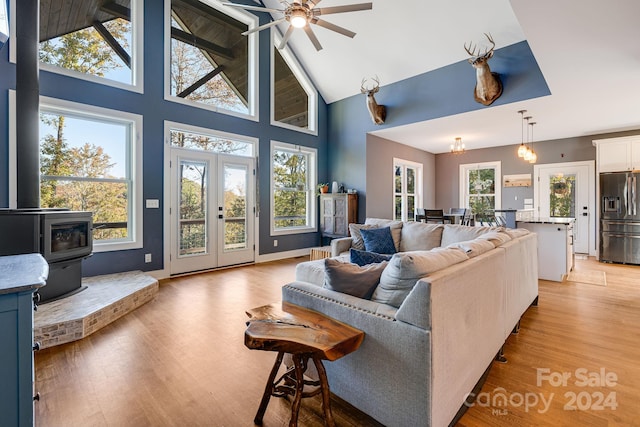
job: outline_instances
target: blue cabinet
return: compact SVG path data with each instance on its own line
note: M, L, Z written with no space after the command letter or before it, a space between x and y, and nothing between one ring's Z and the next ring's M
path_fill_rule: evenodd
M44 285L48 271L48 265L42 256L38 254L21 255L0 257L0 414L2 426L33 426L34 422L33 399L34 395L33 384L33 310L34 306L33 297L38 288Z

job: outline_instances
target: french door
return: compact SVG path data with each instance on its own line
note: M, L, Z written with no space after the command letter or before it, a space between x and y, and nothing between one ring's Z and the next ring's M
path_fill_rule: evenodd
M575 218L574 231L574 248L576 253L595 254L595 174L593 161L534 165L534 208L540 218L559 218L568 217Z
M171 151L171 199L170 215L171 229L170 274L178 274L250 262L255 260L254 237L254 197L255 191L254 158L174 148Z

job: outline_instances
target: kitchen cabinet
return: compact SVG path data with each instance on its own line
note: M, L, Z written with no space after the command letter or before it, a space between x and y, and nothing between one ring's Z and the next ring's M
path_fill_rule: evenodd
M594 140L593 143L596 147L597 151L597 166L598 172L614 172L640 170L640 136L634 136L630 137L614 138L599 140Z
M347 237L349 233L348 223L357 223L358 197L357 193L328 193L320 195L320 226L323 237Z
M34 292L45 284L48 272L48 264L40 254L0 256L0 342L2 346L0 353L0 410L0 425L8 427L26 427L34 425L34 401L38 395L34 393L34 375L33 352L37 347L33 341L33 311L35 307Z
M538 246L538 276L540 279L561 282L564 278L573 269L575 259L574 255L573 234L573 228L575 220L572 218L534 218L530 220L516 222L518 228L525 228L537 234Z

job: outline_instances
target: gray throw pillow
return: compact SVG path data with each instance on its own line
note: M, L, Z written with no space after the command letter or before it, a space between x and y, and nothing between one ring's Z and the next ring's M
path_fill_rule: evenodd
M349 229L352 240L351 247L360 250L365 250L364 243L361 232L362 229L368 229L377 228L377 225L363 224L359 224L351 223L349 225Z
M402 226L401 234L400 251L403 252L421 250L429 250L441 246L441 240L444 226L440 224L430 224L419 222L407 222Z
M355 264L345 263L329 258L325 260L325 281L323 287L335 291L351 295L359 298L370 299L373 292L379 282L381 274L389 262L387 260L377 264L370 264L362 267Z

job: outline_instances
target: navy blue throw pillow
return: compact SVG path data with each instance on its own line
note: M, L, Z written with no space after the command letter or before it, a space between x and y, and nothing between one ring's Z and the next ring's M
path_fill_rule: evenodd
M364 242L365 250L369 252L375 252L381 254L392 254L396 253L396 250L393 239L391 234L390 227L386 227L382 228L362 229L361 230L362 237Z
M387 261L391 259L393 255L386 255L373 252L364 251L356 249L350 248L350 262L359 265L357 266L362 266L375 263L379 263L383 261Z

